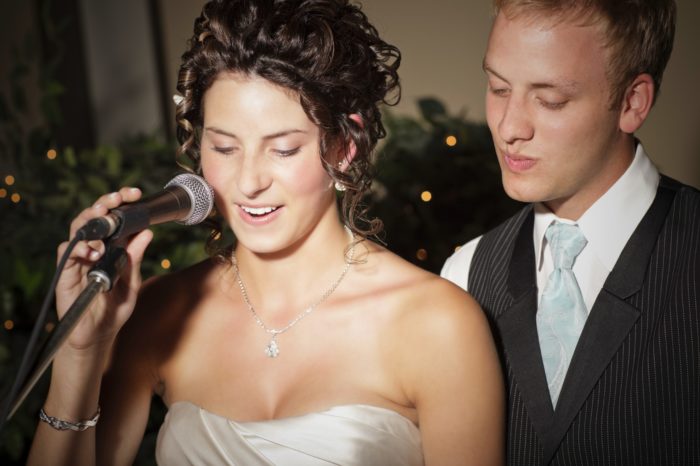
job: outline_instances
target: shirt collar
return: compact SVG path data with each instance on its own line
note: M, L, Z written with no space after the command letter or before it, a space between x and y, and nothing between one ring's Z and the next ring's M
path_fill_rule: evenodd
M581 217L577 222L558 218L542 203L535 204L535 215L533 237L538 271L542 264L546 228L555 220L579 225L588 242L586 247L591 249L608 271L612 270L622 250L653 201L658 187L659 173L650 160L640 143L638 143L633 161L625 172Z

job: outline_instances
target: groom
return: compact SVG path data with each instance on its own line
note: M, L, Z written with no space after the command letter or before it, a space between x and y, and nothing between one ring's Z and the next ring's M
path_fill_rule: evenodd
M488 81L486 111L507 195L531 204L502 225L465 245L447 261L441 274L469 291L481 304L490 319L502 359L508 391L508 463L514 465L700 465L700 192L659 174L634 134L645 121L658 94L662 75L672 49L675 20L674 0L495 0L497 12L483 64Z

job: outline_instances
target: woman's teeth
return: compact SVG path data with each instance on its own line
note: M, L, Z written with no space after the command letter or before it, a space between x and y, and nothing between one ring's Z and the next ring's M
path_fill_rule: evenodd
M251 215L259 216L267 214L272 212L276 210L278 208L276 207L263 207L255 208L251 207L241 206L242 209L247 213Z

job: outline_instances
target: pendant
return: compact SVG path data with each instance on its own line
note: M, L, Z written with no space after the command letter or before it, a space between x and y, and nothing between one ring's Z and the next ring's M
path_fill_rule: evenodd
M270 358L276 358L279 354L279 349L275 339L275 336L273 336L269 343L266 347L265 350L265 354Z

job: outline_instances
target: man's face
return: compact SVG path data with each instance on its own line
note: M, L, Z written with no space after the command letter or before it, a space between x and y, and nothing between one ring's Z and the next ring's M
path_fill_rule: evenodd
M486 103L487 121L492 134L502 174L503 185L509 196L522 202L544 202L556 215L576 220L622 175L632 159L631 138L619 129L620 111L610 109L610 87L606 75L607 56L600 26L580 26L567 22L555 22L546 18L538 19L524 15L509 19L502 12L497 15L489 40L483 65L488 79Z

